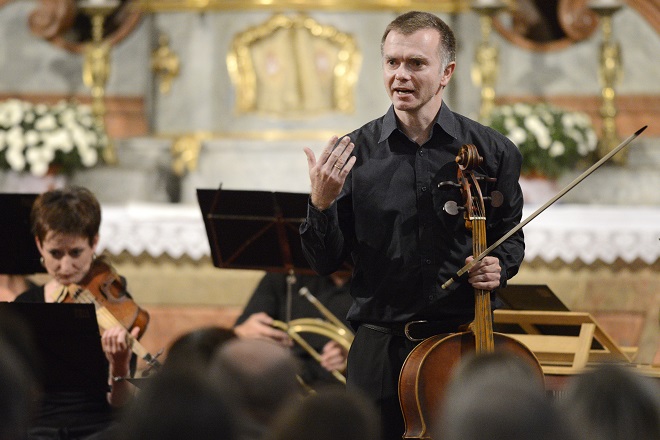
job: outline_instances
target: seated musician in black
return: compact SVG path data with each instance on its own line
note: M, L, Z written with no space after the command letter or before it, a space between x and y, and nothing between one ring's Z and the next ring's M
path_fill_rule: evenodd
M287 347L291 347L296 357L302 361L302 370L300 376L304 383L313 388L323 385L338 385L338 381L330 372L334 370L343 371L346 366L347 353L338 342L318 335L308 334L301 335L321 356L321 363L317 362L302 346L293 343L287 333L272 326L273 320L287 321L287 299L288 293L287 274L267 273L260 282L234 326L234 331L239 338L255 338L268 339ZM337 272L329 276L305 275L295 275L295 282L291 287L291 320L302 318L310 318L327 319L311 302L299 294L301 288L306 287L315 298L346 325L346 316L351 303L349 291L349 274Z
M41 255L41 261L50 278L44 285L31 287L16 298L15 302L27 302L50 303L58 301L64 287L73 284L79 284L86 276L94 264L96 247L98 243L101 214L100 203L88 189L77 187L47 191L36 198L31 211L31 224L36 244ZM108 363L107 384L101 383L98 389L51 390L45 389L38 412L29 429L27 440L88 440L102 438L104 432L113 422L115 408L124 405L132 395L134 386L124 379L130 375L132 363L135 359L128 344L128 331L120 325L103 331L101 338L102 348ZM136 326L130 333L136 338L139 330Z

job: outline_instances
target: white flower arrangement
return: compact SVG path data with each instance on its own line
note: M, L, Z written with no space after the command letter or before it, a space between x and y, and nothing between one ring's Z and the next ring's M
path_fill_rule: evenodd
M589 116L581 112L567 111L548 104L529 104L517 103L510 105L504 105L496 107L491 114L489 125L496 130L508 137L520 150L523 156L523 161L521 174L532 176L543 176L555 178L565 172L578 166L580 161L588 157L596 148L598 140Z
M19 172L28 172L37 176L43 176L54 170L60 173L69 174L78 169L93 167L99 163L102 150L108 143L107 135L96 122L90 106L66 101L61 101L54 105L34 104L16 99L10 99L0 103L0 169L7 169Z

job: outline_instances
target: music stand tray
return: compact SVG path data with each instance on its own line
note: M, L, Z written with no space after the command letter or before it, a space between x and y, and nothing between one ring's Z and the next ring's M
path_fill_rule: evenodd
M102 392L107 390L108 366L101 344L101 339L94 304L62 303L32 303L0 302L0 312L14 315L25 321L34 339L40 364L34 369L41 373L42 385L46 391L98 390Z

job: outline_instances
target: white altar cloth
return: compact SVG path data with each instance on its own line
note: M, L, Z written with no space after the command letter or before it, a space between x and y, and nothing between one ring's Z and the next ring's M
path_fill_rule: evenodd
M650 265L660 258L660 207L641 206L567 205L558 204L550 207L523 228L526 245L526 261L540 260L551 263L557 259L568 264L579 261L589 265L599 260L609 264L619 259L629 263L638 259ZM152 204L135 204L102 206L103 217L100 234L99 250L116 255L127 252L134 256L146 253L154 258L165 254L176 259L186 256L196 261L210 255L210 249L200 209L196 205ZM537 206L525 206L523 219L536 211Z

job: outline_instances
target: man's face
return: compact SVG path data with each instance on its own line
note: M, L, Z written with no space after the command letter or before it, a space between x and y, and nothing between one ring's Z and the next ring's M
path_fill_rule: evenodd
M448 83L453 71L453 62L443 73L439 52L440 36L437 30L428 28L420 30L410 35L404 35L392 30L387 36L383 46L383 76L386 89L397 113L406 112L413 114L424 114L424 110L428 110L430 116L434 116L440 107L442 96L442 87Z

